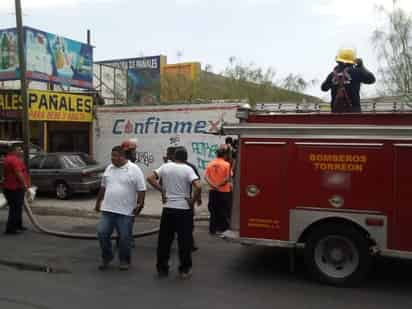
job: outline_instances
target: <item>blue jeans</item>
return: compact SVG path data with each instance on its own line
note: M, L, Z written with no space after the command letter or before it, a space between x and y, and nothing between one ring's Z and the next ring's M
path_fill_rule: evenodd
M98 237L102 251L102 255L103 261L108 262L112 260L114 256L113 253L111 238L114 229L116 229L119 239L119 259L120 263L124 263L129 264L131 255L132 229L134 220L134 216L128 216L110 212L103 211L102 214L101 219L98 225L97 230Z

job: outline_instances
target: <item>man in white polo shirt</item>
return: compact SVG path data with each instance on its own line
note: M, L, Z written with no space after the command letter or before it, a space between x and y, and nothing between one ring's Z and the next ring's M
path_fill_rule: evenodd
M131 255L131 250L132 228L135 214L138 214L144 206L146 186L144 176L140 168L126 159L124 151L121 146L117 146L112 149L111 158L112 163L106 169L103 176L101 188L98 194L96 202L95 210L103 212L98 227L98 237L102 251L102 263L98 268L102 270L106 269L113 258L114 258L112 249L111 236L115 228L119 237L119 258L121 270L128 270L130 265Z
M157 269L159 276L168 276L169 268L170 248L176 233L177 235L180 264L179 268L179 272L182 279L189 278L191 274L192 262L191 256L192 248L193 211L194 203L199 199L201 192L200 180L191 167L184 162L187 155L185 149L180 148L175 151L175 161L168 162L162 165L150 176L147 179L150 184L164 195L164 205L161 218L158 240L157 259ZM193 196L189 197L192 185L194 189ZM160 186L159 182L160 178L162 181Z

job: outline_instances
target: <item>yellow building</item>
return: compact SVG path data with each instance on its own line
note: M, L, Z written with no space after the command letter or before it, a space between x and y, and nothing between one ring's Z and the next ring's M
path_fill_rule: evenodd
M163 102L190 101L196 95L197 85L200 77L201 67L200 62L186 62L188 63L166 64L161 67L161 101Z

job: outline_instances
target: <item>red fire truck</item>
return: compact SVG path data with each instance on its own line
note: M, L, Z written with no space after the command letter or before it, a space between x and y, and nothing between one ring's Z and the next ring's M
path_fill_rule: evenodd
M252 110L244 106L238 110L239 124L226 124L223 128L224 135L238 135L239 145L233 203L231 228L222 235L228 240L250 244L290 248L292 253L297 248L303 248L305 264L312 275L322 282L335 285L351 285L358 282L366 275L374 254L385 256L412 259L412 113L372 113L350 114L310 113L284 114Z

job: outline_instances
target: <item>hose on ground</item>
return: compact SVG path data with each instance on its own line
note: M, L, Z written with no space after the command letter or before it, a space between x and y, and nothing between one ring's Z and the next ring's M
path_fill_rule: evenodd
M49 235L66 238L83 239L96 240L98 236L94 234L78 233L71 233L59 231L54 231L46 228L41 225L36 218L33 213L30 206L28 201L25 198L24 207L29 218L32 224L38 231ZM159 228L155 228L150 230L149 230L138 233L133 234L133 238L139 238L156 234L159 230ZM117 236L112 236L112 239L117 239Z

